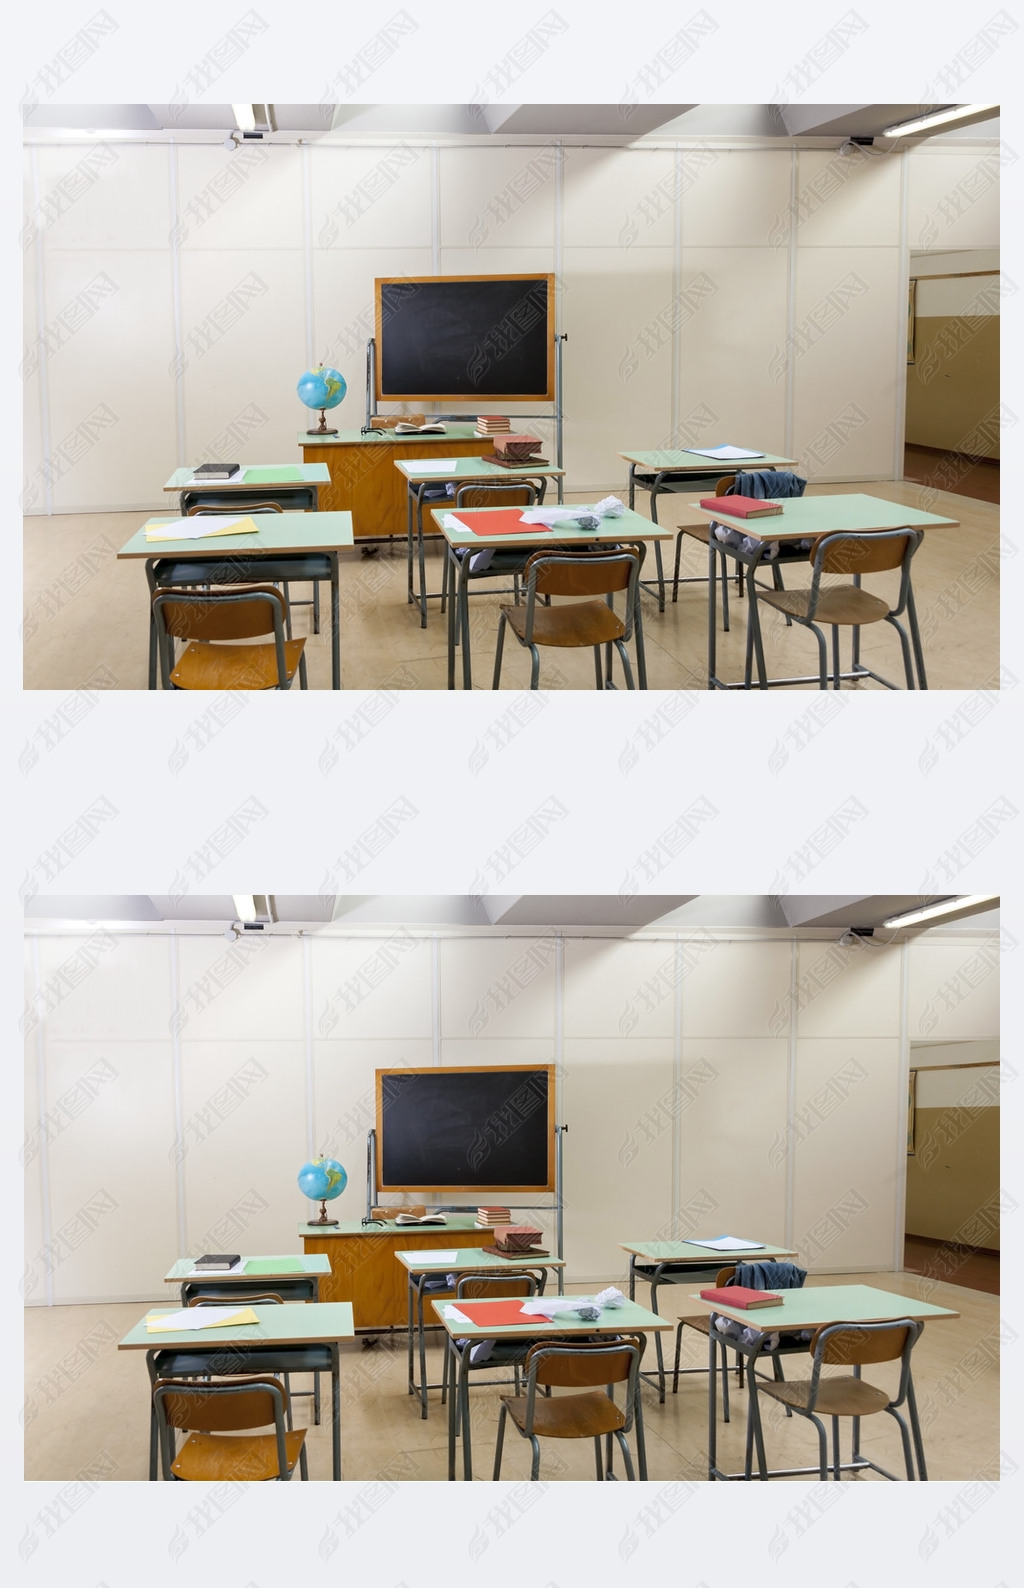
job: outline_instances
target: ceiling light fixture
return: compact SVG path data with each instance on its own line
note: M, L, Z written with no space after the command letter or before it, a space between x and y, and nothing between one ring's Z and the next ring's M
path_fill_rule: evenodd
M966 106L951 106L884 129L881 135L885 137L899 137L929 131L937 127L983 119L998 112L999 105L968 105Z
M240 922L254 922L257 915L255 897L251 896L232 896L236 915Z
M255 131L256 121L253 104L233 104L231 108L234 116L237 129L242 132Z
M890 917L881 923L884 928L906 927L954 913L972 913L981 908L998 905L999 895L990 896L953 896L926 906Z

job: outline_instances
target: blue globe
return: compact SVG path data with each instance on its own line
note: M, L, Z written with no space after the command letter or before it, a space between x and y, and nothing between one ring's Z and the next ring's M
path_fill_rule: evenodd
M311 1200L331 1201L343 1192L347 1184L347 1172L335 1159L319 1158L303 1165L298 1174L297 1181L300 1190Z
M310 409L318 410L333 409L344 399L347 389L346 381L337 370L329 366L319 365L313 370L303 373L297 384L297 393L302 402Z

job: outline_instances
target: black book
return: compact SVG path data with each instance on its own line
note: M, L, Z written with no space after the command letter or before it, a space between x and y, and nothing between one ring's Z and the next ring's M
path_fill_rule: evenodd
M196 1260L194 1264L194 1270L219 1271L226 1271L232 1268L242 1260L239 1254L206 1254Z
M229 479L239 472L240 466L236 463L205 463L196 467L193 472L193 478Z

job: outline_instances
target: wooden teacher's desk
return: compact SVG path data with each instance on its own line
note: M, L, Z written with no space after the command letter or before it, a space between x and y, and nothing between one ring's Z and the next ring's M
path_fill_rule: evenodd
M392 1222L364 1225L359 1221L342 1222L334 1227L305 1223L298 1226L306 1255L326 1255L330 1261L330 1274L320 1280L320 1294L323 1301L351 1301L356 1329L375 1330L406 1327L408 1316L408 1283L406 1270L395 1260L398 1251L481 1247L494 1241L494 1229L476 1228L474 1215L448 1214L445 1225L399 1225Z
M446 423L445 434L404 434L398 437L391 431L375 431L365 435L358 431L341 431L335 436L311 436L300 430L297 438L305 464L327 464L331 483L320 487L320 511L351 511L355 540L408 536L407 482L394 467L396 461L422 459L435 453L438 458L479 456L487 441L476 435L474 424Z

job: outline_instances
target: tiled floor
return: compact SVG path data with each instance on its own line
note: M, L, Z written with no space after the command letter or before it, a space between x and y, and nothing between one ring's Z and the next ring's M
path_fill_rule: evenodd
M148 1469L148 1383L143 1352L117 1352L116 1341L139 1319L145 1303L31 1308L26 1311L25 1477L63 1481L89 1473L116 1481L145 1481ZM993 1480L999 1477L999 1303L996 1297L904 1273L813 1275L811 1285L864 1283L952 1308L961 1316L928 1324L915 1348L914 1371L930 1479ZM447 1477L447 1417L434 1390L426 1421L406 1387L405 1336L361 1337L342 1347L342 1467L346 1480L429 1481ZM644 1385L644 1414L650 1479L699 1480L706 1476L707 1382L704 1372L681 1375L679 1393L660 1405L654 1387ZM815 1459L816 1439L812 1425L765 1404L766 1451L771 1465L806 1466ZM473 1383L471 1409L475 1477L490 1479L500 1394L510 1392ZM593 1480L593 1449L589 1442L556 1441L542 1448L541 1478L549 1480ZM898 1431L890 1417L864 1419L863 1450L896 1473L902 1470ZM745 1393L735 1392L730 1424L719 1424L719 1460L728 1471L743 1467ZM331 1472L329 1428L325 1423L309 1432L310 1480L328 1480ZM502 1479L518 1483L529 1476L529 1446L516 1435L507 1437ZM693 1331L684 1330L684 1365L699 1367L706 1361L706 1342ZM428 1378L440 1380L441 1355L436 1336L430 1336ZM887 1386L894 1378L888 1363L865 1372L867 1380ZM671 1305L671 1291L661 1291L662 1315L674 1320L684 1305ZM311 1419L309 1400L296 1401L298 1426ZM786 1377L799 1377L796 1359L788 1358ZM647 1303L646 1287L639 1287L638 1300ZM651 1347L645 1367L654 1366Z
M138 562L118 562L115 554L147 517L143 512L32 517L25 526L24 688L31 689L146 689L148 605L144 570ZM827 486L823 491L873 494L959 519L958 529L928 531L914 562L914 582L931 689L993 689L999 685L998 507L904 480ZM428 627L421 629L417 610L406 602L405 544L393 542L368 555L358 548L342 556L341 622L342 688L444 690L447 682L447 629L437 601L430 603ZM649 687L654 690L706 688L707 588L702 579L681 586L678 601L659 613L653 599L643 598ZM817 663L813 635L768 613L763 624L769 672L776 676L806 675ZM475 689L491 686L498 605L505 596L475 593L470 602ZM591 653L559 651L542 656L541 687L554 690L595 687ZM898 638L887 623L863 630L864 659L896 683L902 680ZM735 602L731 633L719 635L718 674L726 679L742 677L746 605ZM308 606L296 615L296 633L306 633L311 690L330 686L330 653L326 632L312 637ZM529 654L510 644L506 649L501 688L520 690L529 683ZM706 553L690 540L684 552L684 571L700 577L706 569ZM669 496L660 500L662 523L673 526L687 520L683 503ZM440 589L440 558L435 547L428 557L428 589ZM881 575L865 581L883 594L894 587L895 575ZM648 512L647 494L638 493L637 510ZM786 577L791 586L803 578L794 568ZM674 548L667 542L664 555L670 569ZM644 578L652 576L653 554L649 553ZM586 500L570 493L566 501Z

